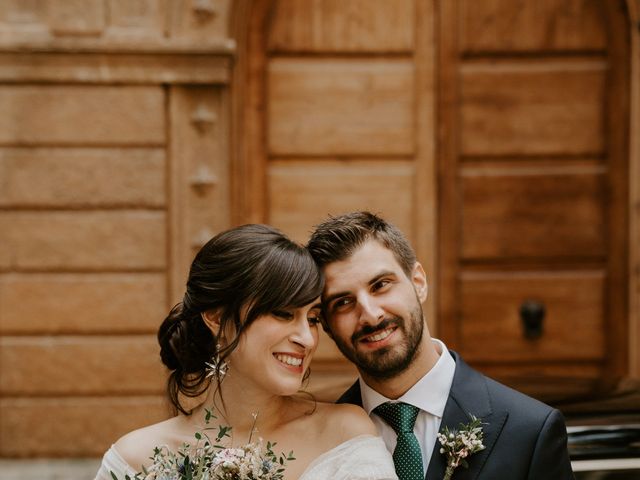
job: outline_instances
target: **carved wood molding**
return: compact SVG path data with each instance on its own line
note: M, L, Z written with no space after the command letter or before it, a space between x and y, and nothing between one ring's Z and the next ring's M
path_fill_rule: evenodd
M240 0L235 3L231 18L231 34L237 44L237 61L234 66L231 93L232 97L231 118L232 131L231 188L232 224L251 223L262 223L266 221L266 145L264 120L266 77L266 41L269 21L275 4L275 0Z
M32 52L26 53L0 52L0 82L79 83L87 83L172 84L228 84L231 78L232 56L229 52L223 54L147 53L88 53Z
M631 90L630 94L631 106L630 122L629 189L630 220L629 229L630 248L629 255L629 273L630 318L629 341L629 372L631 377L640 379L640 0L627 0L631 35Z

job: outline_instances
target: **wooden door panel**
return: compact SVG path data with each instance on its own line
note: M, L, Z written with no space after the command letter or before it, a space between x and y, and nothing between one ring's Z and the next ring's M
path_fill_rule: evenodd
M160 208L165 206L165 152L161 149L120 148L106 149L30 148L0 149L0 177L5 182L0 192L0 207L38 208L95 207L137 207Z
M626 306L625 267L627 260L626 177L629 83L628 19L620 2L529 0L514 2L502 0L440 2L440 209L440 243L439 324L443 338L482 371L549 402L613 386L626 370ZM548 300L549 331L536 341L523 339L517 308L531 294ZM565 278L558 270L586 273L587 277ZM537 273L530 278L513 276L524 270Z
M3 107L3 114L0 118L0 143L13 145L41 143L61 145L101 145L110 144L143 145L163 145L165 136L164 95L161 86L40 86L20 85L0 87L0 103Z
M163 273L97 273L81 274L59 273L23 274L0 274L0 334L5 335L27 334L32 335L40 334L139 333L155 333L159 324L166 314L166 279Z
M605 33L601 19L602 12L598 0L527 0L515 2L511 0L462 0L461 5L461 37L462 49L466 52L526 52L579 50L602 51L606 46Z
M365 209L380 213L386 218L398 226L410 239L413 234L412 220L413 200L413 166L411 162L399 160L395 161L353 161L349 162L309 160L299 161L288 160L273 162L269 170L268 183L270 213L269 222L280 228L299 241L307 241L312 225L325 221L329 214L336 214Z
M385 0L325 0L309 2L301 2L297 0L281 0L276 2L268 47L270 51L287 52L314 51L325 52L361 52L385 50L394 52L411 50L413 46L414 32L412 19L414 15L414 0L396 0L392 2Z
M480 363L579 361L602 361L604 356L604 300L605 276L603 271L545 272L526 272L466 273L461 276L461 334L464 353L467 360ZM546 311L543 321L543 335L536 339L529 339L525 337L519 308L527 301L536 301L544 305Z
M605 194L605 179L601 167L573 169L576 174L566 173L555 174L541 169L526 170L514 169L468 168L463 174L461 183L462 201L462 247L461 258L466 259L489 259L511 257L522 257L545 258L562 256L573 257L603 257L606 251L606 226L602 199Z
M388 59L368 60L275 59L269 63L268 77L269 89L267 121L268 125L268 144L271 155L409 155L414 149L412 112L414 99L413 84L413 64L409 61Z
M460 101L461 155L572 155L583 154L601 155L604 148L604 108L605 76L604 65L601 61L580 60L573 65L569 62L512 63L495 65L470 65L461 70L461 96Z

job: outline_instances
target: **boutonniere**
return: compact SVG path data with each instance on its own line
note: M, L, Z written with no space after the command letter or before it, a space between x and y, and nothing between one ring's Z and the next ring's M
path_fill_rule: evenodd
M483 444L483 432L482 428L483 422L471 414L472 421L467 424L460 424L459 429L450 429L446 426L438 435L438 439L441 445L440 453L447 456L447 466L443 480L450 480L456 468L461 465L465 468L468 468L467 457L486 448Z

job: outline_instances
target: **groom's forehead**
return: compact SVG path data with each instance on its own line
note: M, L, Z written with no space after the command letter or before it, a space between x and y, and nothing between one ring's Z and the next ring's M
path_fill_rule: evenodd
M376 277L381 271L396 270L401 270L401 267L392 251L380 243L374 240L370 240L357 248L347 257L341 260L335 261L328 264L323 267L323 271L325 278L325 292L323 298L329 292L356 285L363 282L365 283Z

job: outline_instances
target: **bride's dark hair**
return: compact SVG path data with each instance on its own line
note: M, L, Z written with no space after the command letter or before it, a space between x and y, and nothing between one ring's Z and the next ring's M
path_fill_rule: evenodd
M158 333L162 361L171 371L168 381L168 395L173 406L185 415L190 413L180 401L180 395L194 398L204 393L210 384L205 365L215 355L224 360L237 346L243 331L258 317L283 308L297 308L308 304L321 295L324 279L306 248L295 243L276 229L268 226L252 224L230 229L215 236L198 252L191 266L183 301L174 306L160 327ZM220 332L234 332L233 338L225 338L225 345L218 352L216 339L200 315L207 310L215 310L220 319Z

